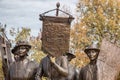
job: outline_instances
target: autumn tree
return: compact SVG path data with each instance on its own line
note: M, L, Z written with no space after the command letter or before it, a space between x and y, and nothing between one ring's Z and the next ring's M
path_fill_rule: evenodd
M32 46L32 52L35 54L31 54L31 58L37 60L35 61L40 62L40 60L44 57L45 57L46 54L42 52L44 51L41 50L42 41L41 43L41 33L40 31L37 37L35 37L31 36L30 38L30 42Z
M16 35L15 41L21 40L21 39L25 40L29 40L31 29L30 28L26 28L22 27L22 29L19 33L19 30L18 33Z
M77 6L77 15L75 23L72 29L72 35L71 33L72 38L72 42L71 40L73 47L79 52L77 53L81 53L81 50L85 50L83 49L90 44L91 44L92 41L96 41L101 42L102 38L106 37L108 40L114 43L118 46L120 46L120 1L118 0L106 0L108 1L104 0L79 0Z
M83 66L88 63L89 60L88 59L87 55L85 55L84 51L83 51L86 45L87 46L89 43L90 39L86 36L87 30L87 28L81 23L80 23L77 21L73 26L71 29L71 36L70 43L70 47L74 49L75 51L76 58L73 60L72 59L72 63L76 66L79 67Z
M78 27L86 26L88 30L87 32L87 36L91 38L93 39L91 40L96 40L101 41L103 37L108 37L108 41L109 40L114 43L119 45L120 43L120 1L118 0L106 0L108 1L104 0L79 0L77 7L77 11L79 15L80 24L85 24L81 26Z

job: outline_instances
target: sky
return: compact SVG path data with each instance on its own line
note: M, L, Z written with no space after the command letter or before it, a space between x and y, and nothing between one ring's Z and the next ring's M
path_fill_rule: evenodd
M40 29L41 27L42 29L42 21L39 20L39 14L43 13L49 10L55 9L56 7L56 3L59 2L60 4L60 9L64 6L68 7L71 11L71 13L74 17L75 15L76 5L78 1L79 0L0 0L0 23L4 24L8 25L7 26L6 30L9 30L11 27L18 28L24 27L31 28L31 35L36 36L37 36ZM7 32L8 37L9 39L9 35Z

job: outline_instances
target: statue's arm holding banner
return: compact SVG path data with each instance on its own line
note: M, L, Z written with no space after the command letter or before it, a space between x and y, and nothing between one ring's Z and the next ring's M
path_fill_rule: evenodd
M61 61L62 65L61 66L54 61L53 62L52 58L50 58L54 68L63 76L67 77L68 75L68 62L66 56L59 56L61 57Z

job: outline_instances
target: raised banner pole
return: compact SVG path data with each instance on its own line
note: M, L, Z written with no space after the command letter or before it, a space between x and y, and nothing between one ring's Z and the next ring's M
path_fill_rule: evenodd
M64 54L64 53L69 51L70 34L70 26L72 25L70 25L72 21L74 18L73 16L68 13L63 11L59 9L60 5L59 1L56 5L57 8L52 10L47 11L41 14L40 15L40 19L43 23L42 24L42 49L44 52L56 57ZM47 16L46 14L52 11L55 11L56 9L56 15L54 16ZM66 17L59 16L59 12L61 12L67 15Z

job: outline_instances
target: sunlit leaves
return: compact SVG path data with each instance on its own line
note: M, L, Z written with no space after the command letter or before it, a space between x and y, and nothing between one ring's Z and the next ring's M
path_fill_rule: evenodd
M2 79L3 80L4 78L2 66L2 60L0 58L0 79Z
M33 55L32 53L31 58L31 59L35 59L37 62L41 62L40 61L45 55L41 50L41 46L42 44L40 39L37 39L37 37L33 37L35 38L33 39L30 38L30 42L32 46Z
M113 39L115 36L117 41L119 41L119 37L118 36L116 37L115 34L120 34L119 32L120 24L120 17L119 19L120 11L120 4L119 0L79 0L78 6L78 10L77 8L80 18L79 18L82 22L79 23L83 23L84 21L85 25L85 26L89 27L86 29L90 29L88 31L88 33L92 35L94 34L95 36L93 38L95 38L97 40L101 41L102 38L105 37L106 33L109 33ZM80 17L83 16L82 18ZM95 37L98 36L100 37ZM111 40L110 38L109 40Z
M31 29L22 27L22 31L18 33L17 34L15 40L18 41L22 39L24 40L28 40L30 36L30 33Z

